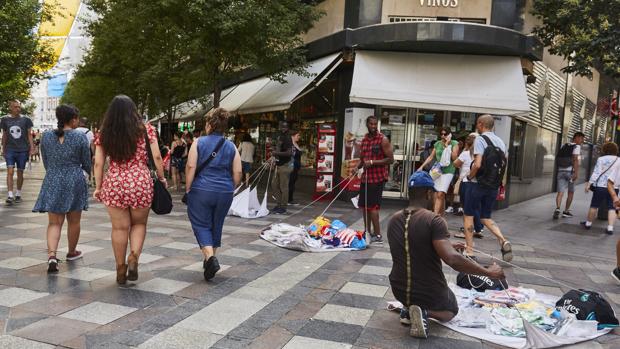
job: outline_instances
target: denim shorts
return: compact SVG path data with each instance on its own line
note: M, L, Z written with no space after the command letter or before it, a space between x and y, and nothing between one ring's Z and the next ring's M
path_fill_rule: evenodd
M573 180L572 179L573 174L572 171L558 171L557 176L557 192L561 193L566 191L571 192L575 192L575 184Z
M464 206L464 214L467 216L475 216L475 214L478 210L481 219L490 219L493 208L497 198L498 189L490 189L481 187L478 183L472 183L470 194L468 196Z
M594 187L593 194L590 205L591 208L599 208L602 204L607 205L607 210L615 210L613 203L612 198L608 191L607 187ZM616 189L616 194L618 191Z
M252 164L253 163L242 161L242 171L244 174L249 173L250 173Z
M29 151L15 151L7 149L5 154L6 158L6 162L7 168L15 167L19 170L24 170L27 162L29 158Z

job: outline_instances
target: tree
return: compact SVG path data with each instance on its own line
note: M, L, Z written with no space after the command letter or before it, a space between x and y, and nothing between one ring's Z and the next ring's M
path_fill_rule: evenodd
M41 4L39 0L11 0L0 2L0 51L0 102L3 106L5 101L16 98L22 100L27 98L34 83L45 76L45 71L51 67L54 59L52 50L46 45L40 41L39 34L34 29L42 21L50 18L54 10L53 6Z
M536 0L534 2L533 14L542 20L542 24L535 28L534 32L549 49L550 53L562 56L569 63L562 71L588 77L592 75L591 69L595 68L614 78L620 78L620 0Z

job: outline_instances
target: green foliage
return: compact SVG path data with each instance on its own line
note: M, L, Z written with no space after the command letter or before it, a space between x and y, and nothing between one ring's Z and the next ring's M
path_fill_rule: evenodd
M564 72L585 76L591 76L591 68L595 68L614 78L620 78L620 0L535 0L533 14L541 19L543 24L535 28L534 32L550 50L551 53L564 57L570 64L563 69Z
M280 79L289 71L301 72L305 62L300 35L309 29L320 14L312 5L293 0L266 1L256 0L196 0L192 1L174 0L88 0L87 5L98 14L98 19L88 24L88 32L93 38L91 48L75 77L69 84L63 101L72 103L95 119L101 116L112 96L121 93L131 96L142 111L152 117L163 113L171 117L176 105L191 99L205 99L212 92L219 96L222 82L234 77L244 68L253 67Z
M30 89L37 80L45 76L44 71L53 65L53 53L49 47L39 41L39 36L34 29L43 20L49 18L54 8L50 6L41 5L39 0L9 0L0 2L0 103L4 104L7 100L16 98L23 100L29 96Z

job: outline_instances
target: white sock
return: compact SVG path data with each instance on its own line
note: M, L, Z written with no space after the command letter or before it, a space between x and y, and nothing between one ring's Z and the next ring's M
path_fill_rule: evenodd
M589 227L592 226L593 223L590 221L586 221L585 224L585 226Z
M16 190L15 194L16 196L20 196L21 198L21 190Z
M614 226L612 225L608 225L607 230L609 231L613 231L614 230Z
M13 197L13 192L12 191L8 191L8 197L11 198Z

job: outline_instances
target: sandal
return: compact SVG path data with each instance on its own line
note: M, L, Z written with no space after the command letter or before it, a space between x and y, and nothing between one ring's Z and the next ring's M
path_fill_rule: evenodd
M135 252L131 252L127 259L127 280L134 281L138 280L138 257L133 253Z
M501 247L502 259L507 262L508 262L512 261L513 257L512 251L512 247L510 242L506 240L502 243Z

